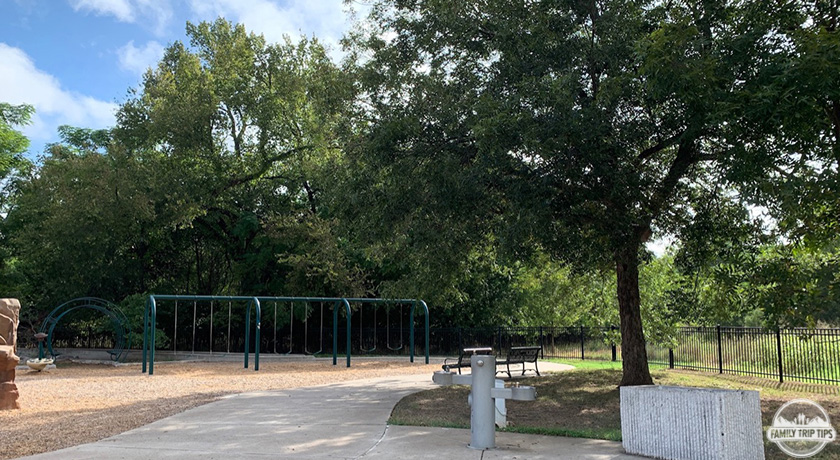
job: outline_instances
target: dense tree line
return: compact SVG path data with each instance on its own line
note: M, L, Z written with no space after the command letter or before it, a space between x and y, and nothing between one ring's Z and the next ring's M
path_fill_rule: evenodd
M121 106L113 130L65 127L34 168L20 156L27 148L15 128L27 121L31 108L0 105L0 169L4 174L2 240L4 289L34 307L32 321L62 301L85 294L135 303L141 293L336 295L422 297L435 306L433 320L442 325L621 325L625 384L649 383L644 340L667 340L674 325L685 323L808 325L837 322L837 242L840 81L836 5L825 1L787 2L578 1L574 0L450 2L382 0L346 39L348 58L338 65L314 37L272 44L224 20L187 26L189 44L174 42ZM647 241L667 236L675 240L673 251L656 258L646 248Z

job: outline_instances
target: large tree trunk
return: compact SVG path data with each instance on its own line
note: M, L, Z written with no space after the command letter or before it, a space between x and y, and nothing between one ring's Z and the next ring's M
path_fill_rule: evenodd
M616 259L617 293L620 315L621 349L623 376L619 386L647 385L654 384L649 371L640 309L638 245L631 244L629 248L625 248L617 252Z

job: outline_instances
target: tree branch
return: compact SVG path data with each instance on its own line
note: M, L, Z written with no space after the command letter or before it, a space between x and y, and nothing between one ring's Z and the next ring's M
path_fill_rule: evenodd
M310 210L313 215L317 215L316 200L314 191L307 180L303 180L303 186L307 194L307 196L310 206Z
M637 158L642 161L667 148L676 144L684 133L685 132L681 132L674 135L644 150L639 154Z
M688 140L685 139L680 142L676 157L671 164L667 173L651 197L648 204L648 215L644 227L648 227L654 218L658 217L662 211L667 201L672 197L680 179L686 175L690 167L699 160L694 139Z
M721 156L717 154L706 154L704 155L696 155L696 160L697 162L706 161L717 161L721 159Z
M262 179L267 181L278 180L282 180L289 181L293 180L290 177L281 175L271 175L273 176L268 176L262 177Z
M239 140L241 145L241 143L243 138L244 138L247 127L248 129L248 124L245 120L245 118L242 113L241 107L237 109L237 113L239 117L240 123L240 128L238 134Z
M774 171L778 173L779 175L788 180L794 175L786 171L779 166L774 164L771 167Z
M265 158L263 162L258 169L248 174L230 179L230 180L221 187L215 191L216 193L233 188L244 183L249 182L258 178L268 171L273 164L294 154L313 149L315 147L311 145L308 145L294 148L273 156Z
M234 151L237 156L241 156L241 141L238 135L236 121L231 109L226 103L225 105L225 111L229 119L230 123L230 129L231 135L233 139L234 145Z

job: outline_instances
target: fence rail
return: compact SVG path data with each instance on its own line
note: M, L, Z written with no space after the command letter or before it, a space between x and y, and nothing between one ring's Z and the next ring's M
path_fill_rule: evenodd
M781 382L794 381L840 385L840 328L807 329L799 328L778 330L761 328L714 326L712 327L679 327L670 346L653 343L647 343L648 360L652 367L693 370L777 379ZM429 350L431 354L442 356L457 356L459 349L472 346L492 346L500 355L511 346L542 345L544 358L621 361L620 334L617 327L550 327L480 328L430 328ZM266 332L261 339L263 353L332 353L333 331L328 320L322 327L319 321L296 326L293 336L287 326L273 324L273 318L266 318L264 326ZM409 355L408 327L380 323L380 327L354 328L352 334L353 353L368 353L374 355ZM210 326L199 324L197 340L191 344L184 341L192 336L190 329L177 333L167 330L167 336L178 339L177 350L217 351L240 352L244 346L244 338L233 328L231 340L217 340L211 345L204 332ZM112 334L87 329L57 334L56 347L112 347ZM338 343L346 343L346 332L339 327ZM415 345L415 353L421 352L425 344L420 340Z
M761 328L713 326L709 327L679 327L671 346L652 343L647 344L648 361L651 366L675 369L687 369L728 374L755 376L777 379L781 382L794 381L840 385L840 329L832 328L809 329L799 328L777 330ZM510 346L540 344L543 348L543 358L621 361L620 335L616 327L539 327L535 328L448 328L432 329L431 353L453 355L460 348L468 346L491 346L500 354Z

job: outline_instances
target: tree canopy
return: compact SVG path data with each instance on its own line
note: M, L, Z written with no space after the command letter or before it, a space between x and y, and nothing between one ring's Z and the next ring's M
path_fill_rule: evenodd
M7 212L8 201L11 183L14 175L24 172L32 165L23 155L29 147L29 141L17 128L29 124L34 108L27 104L16 105L0 102L0 182L4 185L0 195L0 212Z
M25 160L26 140L18 130L32 115L31 107L0 104L0 164L5 188L0 246L5 255L0 280L7 292L48 309L70 298L88 294L133 303L144 293L346 295L426 298L435 308L436 325L621 326L624 385L650 383L644 342L671 343L675 324L726 321L805 326L840 319L837 265L838 168L840 137L837 17L829 2L773 2L649 0L494 0L443 2L436 0L379 0L347 40L347 60L339 67L316 38L303 37L274 44L225 20L187 25L187 43L173 42L119 108L116 127L100 130L65 126L34 168ZM673 251L655 258L645 245L662 236L676 241Z
M145 291L213 294L232 292L281 292L292 287L300 294L359 293L361 278L337 247L335 224L319 207L320 194L330 178L321 176L321 168L337 153L336 128L349 96L348 85L316 39L267 45L261 36L246 33L244 27L220 19L213 23L187 24L189 43L171 43L159 64L147 72L142 83L121 106L114 129L97 131L62 126L62 142L50 147L37 174L20 186L19 196L9 214L6 231L30 281L27 294L50 306L79 295L94 295L118 299Z
M816 11L804 3L786 2L772 5L732 1L510 1L455 2L383 0L375 3L366 31L359 32L355 41L359 53L369 57L359 69L365 99L358 109L366 122L356 155L406 188L423 191L400 196L413 204L401 206L423 212L420 224L445 220L447 228L465 228L451 222L469 222L463 241L481 240L488 232L510 236L510 242L533 241L560 260L581 264L611 264L615 270L622 337L623 385L650 383L640 312L639 253L654 234L676 234L704 216L703 202L731 201L734 193L743 206L747 191L777 183L776 171L798 162L805 153L819 160L830 154L824 139L835 137L828 124L809 134L801 132L801 120L826 117L826 106L783 102L795 88L785 70L798 60L797 46L807 46L807 36L826 32L813 26ZM829 69L817 64L809 68L819 76ZM415 214L389 214L400 221ZM817 62L830 56L820 51Z

